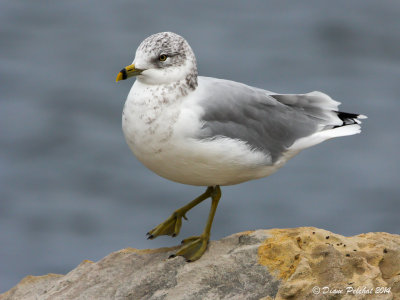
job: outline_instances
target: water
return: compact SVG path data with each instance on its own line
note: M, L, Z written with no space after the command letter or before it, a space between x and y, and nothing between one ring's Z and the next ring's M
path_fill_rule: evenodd
M98 260L111 252L125 247L150 248L177 244L181 240L161 237L153 241L145 240L145 233L166 218L172 211L201 193L203 189L170 182L151 173L136 160L126 145L120 128L122 106L133 81L114 83L117 72L132 61L135 49L144 38L153 33L169 30L185 36L197 55L200 74L234 80L282 93L298 93L320 90L343 102L342 110L368 114L362 134L326 142L302 153L271 177L223 189L223 197L216 215L212 238L217 239L239 231L275 227L316 226L348 236L376 230L400 234L399 150L400 64L400 2L367 0L330 2L242 1L162 2L138 1L134 4L126 1L4 1L0 1L0 150L0 292L6 291L28 274L66 273L85 259ZM206 220L209 203L205 203L188 214L189 222L184 222L180 238L200 233Z

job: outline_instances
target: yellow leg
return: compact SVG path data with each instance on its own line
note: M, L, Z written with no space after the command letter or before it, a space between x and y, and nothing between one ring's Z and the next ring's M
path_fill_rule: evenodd
M182 217L187 221L186 215L187 211L188 211L203 201L211 196L214 190L214 187L208 187L206 191L201 195L186 205L178 209L166 220L147 233L149 239L153 239L161 235L168 235L174 237L179 234L182 223Z
M212 189L211 194L212 202L207 222L203 232L200 236L194 236L183 240L181 248L177 251L175 255L177 255L185 257L187 261L194 261L200 258L204 253L206 251L210 236L211 229L213 221L218 204L221 197L221 190L219 186L213 187L208 187Z

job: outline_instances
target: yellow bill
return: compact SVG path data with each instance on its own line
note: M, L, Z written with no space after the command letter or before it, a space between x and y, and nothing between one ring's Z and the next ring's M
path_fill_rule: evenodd
M137 69L136 69L134 64L127 66L121 70L118 74L116 78L116 82L127 79L127 78L135 76L140 75L143 70Z

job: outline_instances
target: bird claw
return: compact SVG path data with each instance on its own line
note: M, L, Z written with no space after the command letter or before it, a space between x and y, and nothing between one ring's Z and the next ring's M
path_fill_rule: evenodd
M209 237L208 235L202 234L203 235L190 237L181 241L182 245L180 249L174 254L177 256L182 256L185 258L187 262L191 262L196 260L200 258L206 250L208 245Z
M147 233L148 237L148 239L153 239L161 235L168 235L174 237L178 235L179 234L182 223L182 217L186 219L185 213L182 213L178 211L175 211L172 215L163 222Z

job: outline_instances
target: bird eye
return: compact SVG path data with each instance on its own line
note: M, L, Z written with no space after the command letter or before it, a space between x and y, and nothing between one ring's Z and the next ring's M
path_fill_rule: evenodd
M163 54L162 53L159 57L159 61L165 61L167 59L167 55Z

